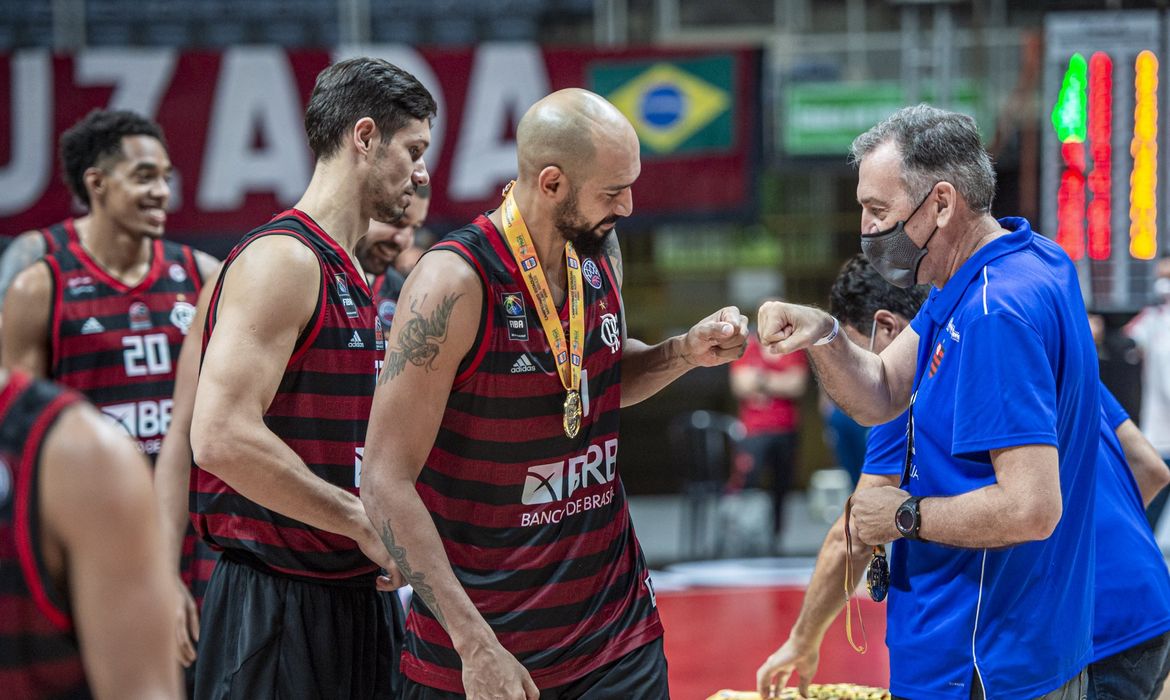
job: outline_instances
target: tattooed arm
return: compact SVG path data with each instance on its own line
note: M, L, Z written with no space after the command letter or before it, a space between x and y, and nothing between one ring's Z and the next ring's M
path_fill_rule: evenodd
M44 237L39 230L31 230L23 233L13 240L0 257L0 300L2 300L18 274L38 260L45 256L47 251Z
M650 397L691 369L701 366L714 366L726 363L742 355L747 339L747 320L736 307L730 306L717 311L696 324L686 333L672 337L652 346L628 336L624 309L622 315L622 407L630 406ZM621 254L616 234L610 233L603 245L603 253L615 275L617 283L621 287L624 273Z
M415 489L415 482L436 439L460 361L472 348L481 321L483 290L476 272L453 252L435 251L424 256L406 281L390 333L385 363L375 395L364 455L361 497L369 515L407 582L450 636L463 664L463 679L467 697L517 697L522 692L535 699L537 690L526 670L501 645L456 578L430 514Z

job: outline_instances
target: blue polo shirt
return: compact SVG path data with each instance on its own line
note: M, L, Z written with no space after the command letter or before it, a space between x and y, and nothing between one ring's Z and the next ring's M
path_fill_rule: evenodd
M1049 539L998 549L962 549L900 539L893 543L887 629L892 693L917 700L968 698L973 674L979 674L987 697L1006 700L1035 698L1061 686L1083 669L1092 658L1091 640L1094 552L1094 469L1100 432L1097 362L1074 265L1055 243L1033 232L1025 219L1011 218L999 221L1009 233L978 249L941 289L935 289L911 324L919 338L911 424L915 451L906 489L915 496L954 496L996 483L989 451L1034 444L1054 445L1059 451L1063 516Z
M1100 392L1102 408L1101 444L1098 457L1096 517L1097 556L1096 579L1096 598L1098 602L1094 623L1094 661L1101 660L1170 630L1170 574L1147 520L1140 492L1115 431L1129 417L1112 394L1102 386Z
M902 476L906 450L906 428L908 417L908 411L904 411L900 416L892 421L874 426L870 429L867 437L865 458L861 473L882 476Z
M1139 490L1115 430L1130 417L1103 384L1099 387L1102 412L1100 429L1101 443L1097 456L1095 513L1096 553L1093 634L1093 662L1104 659L1170 630L1170 573L1147 521ZM863 473L874 475L901 475L905 453L907 413L898 418L870 430Z

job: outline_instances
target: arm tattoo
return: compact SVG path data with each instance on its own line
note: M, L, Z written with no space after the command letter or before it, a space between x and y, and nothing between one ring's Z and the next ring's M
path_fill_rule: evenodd
M19 273L45 256L47 252L44 239L39 232L24 233L13 241L0 258L0 301L5 296L12 283Z
M412 586L414 593L421 598L443 628L448 629L445 620L431 586L425 582L425 574L413 571L407 560L405 548L398 545L390 526L390 520L386 519L383 524L381 538L388 552L396 562L399 571L407 582Z
M603 253L607 258L610 264L619 288L622 286L624 274L621 251L615 232L611 232L606 238L603 244Z
M428 372L435 369L435 362L440 350L440 345L446 338L450 316L455 303L463 294L446 296L430 314L426 319L416 310L420 303L425 302L426 297L412 301L410 310L414 317L406 321L398 338L398 345L389 349L379 381L381 385L399 374L405 369L407 362L420 367L424 367Z

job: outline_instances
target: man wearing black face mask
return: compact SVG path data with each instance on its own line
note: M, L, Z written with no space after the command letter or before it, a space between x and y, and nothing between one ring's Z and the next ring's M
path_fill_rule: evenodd
M893 284L931 283L935 288L920 312L879 357L840 335L838 320L817 309L773 302L760 307L760 340L779 354L807 349L824 387L838 404L863 424L887 423L909 406L906 457L898 487L882 486L859 491L853 498L851 530L864 544L893 542L887 627L892 693L903 698L1082 698L1092 653L1093 478L1100 431L1097 363L1075 268L1063 251L1019 218L995 219L990 210L996 178L973 119L922 105L901 110L854 141L852 155L859 168L857 195L862 208L862 246L874 267Z

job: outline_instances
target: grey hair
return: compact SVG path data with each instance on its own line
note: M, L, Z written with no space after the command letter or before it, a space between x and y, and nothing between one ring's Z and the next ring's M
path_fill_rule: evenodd
M902 159L901 181L912 198L924 197L933 185L941 181L950 182L974 212L990 212L996 184L996 177L991 158L983 147L976 122L969 116L936 108L925 103L901 109L856 138L850 148L850 163L856 167L862 159L880 146L890 141L894 142Z

